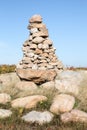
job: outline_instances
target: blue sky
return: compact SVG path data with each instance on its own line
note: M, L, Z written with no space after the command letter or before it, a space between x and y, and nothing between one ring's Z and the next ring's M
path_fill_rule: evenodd
M21 49L24 42L28 37L29 36L29 32L27 29L29 19L32 15L36 14L40 14L43 18L43 23L45 23L49 31L49 36L50 38L53 42L53 44L56 49L56 53L59 59L63 62L65 66L78 66L87 67L87 0L0 0L0 64L16 64L21 60L23 56L22 49Z

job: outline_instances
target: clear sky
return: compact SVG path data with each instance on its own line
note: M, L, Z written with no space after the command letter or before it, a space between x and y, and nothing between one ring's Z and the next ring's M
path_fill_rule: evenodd
M27 29L28 22L30 17L35 14L40 14L43 18L43 23L45 23L48 29L50 38L53 42L53 44L56 49L56 53L59 59L63 62L65 66L80 66L84 67L85 65L87 68L87 0L0 0L0 64L16 64L21 60L23 56L22 49L23 42L27 39L29 35L29 31Z

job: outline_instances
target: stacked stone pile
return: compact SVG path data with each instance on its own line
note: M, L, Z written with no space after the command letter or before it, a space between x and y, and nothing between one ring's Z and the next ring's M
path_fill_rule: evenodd
M23 58L21 62L20 63L20 67L24 69L28 69L29 67L29 69L42 70L54 69L58 70L59 69L63 69L63 65L62 65L61 61L58 60L56 55L55 54L55 48L53 47L53 43L49 38L48 29L47 31L46 25L42 23L42 17L39 15L34 15L30 20L30 25L29 23L28 29L30 30L30 34L29 39L24 42L23 47Z
M29 21L28 29L30 30L30 34L28 39L24 42L22 50L23 50L23 58L19 64L18 64L17 68L21 69L23 73L21 74L23 75L21 75L19 70L17 70L17 72L20 78L21 77L21 79L25 79L24 74L25 76L24 71L26 71L30 73L34 73L34 77L33 78L28 78L31 75L27 76L27 79L28 80L36 79L35 78L35 74L40 74L39 77L42 75L44 75L43 73L45 73L45 79L44 81L46 81L50 74L51 75L55 75L51 78L47 80L53 80L56 75L56 72L59 70L63 70L64 67L63 66L62 62L58 60L57 55L56 57L55 50L57 50L53 47L53 43L52 41L49 37L48 31L45 24L43 24L42 19L43 18L39 15L35 15L31 17ZM55 69L55 73L54 71ZM51 72L53 73L50 73ZM42 81L42 78L41 79ZM36 84L36 81L35 82Z

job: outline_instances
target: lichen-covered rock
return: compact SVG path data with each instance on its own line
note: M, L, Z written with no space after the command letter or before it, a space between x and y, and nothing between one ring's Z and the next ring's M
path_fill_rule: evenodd
M34 123L35 122L41 125L45 124L46 123L50 123L52 120L54 116L53 114L48 111L39 112L37 111L32 111L28 113L21 118L24 120L24 121Z
M81 74L82 73L79 73L75 71L69 70L64 70L66 71L62 71L62 72L58 74L57 79L63 80L67 80L70 84L73 84L77 86L78 85L79 85L83 78Z
M80 84L82 81L84 76L82 75L83 74L75 71L69 70L65 70L63 71L57 75L55 82L55 88L58 89L59 92L69 94L74 94L72 95L77 96L79 93L79 88Z
M72 95L77 96L79 93L79 88L77 84L76 86L76 82L72 82L69 80L64 79L62 80L55 80L55 87L59 92L69 94L74 94Z
M12 113L10 110L5 109L0 109L0 118L2 118L0 119L9 117L13 114Z

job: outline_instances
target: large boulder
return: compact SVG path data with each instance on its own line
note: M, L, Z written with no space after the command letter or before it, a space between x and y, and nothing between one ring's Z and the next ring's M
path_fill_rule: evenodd
M55 70L39 70L27 69L23 69L17 68L16 71L17 75L21 78L19 79L35 82L33 83L39 84L49 81L53 81L55 79L56 75L57 74Z
M15 108L21 108L19 107L28 109L36 107L37 103L44 101L48 100L46 99L48 98L42 95L32 95L34 96L29 96L15 99L11 102L12 107Z
M65 123L69 122L73 122L71 121L76 122L87 123L87 113L80 110L74 109L70 112L68 112L61 115L61 121Z
M56 78L61 80L65 80L69 82L69 84L72 84L77 87L81 82L83 79L83 78L82 74L77 71L68 70L64 70L66 71L62 71L61 74L60 72Z
M0 74L0 81L3 86L9 86L13 84L14 84L19 81L19 77L15 74L17 73L11 72L13 73Z
M16 82L18 83L14 86L20 90L28 91L32 90L36 90L38 88L36 84L32 82L26 81L18 81L20 82Z
M75 98L73 96L65 94L58 94L60 95L56 95L50 108L50 111L56 114L67 112L71 111L74 106L75 102Z
M57 75L55 82L55 87L59 92L64 93L71 94L75 96L77 96L79 93L79 87L83 79L83 77L82 73L81 73L77 71L67 70L65 70L61 72Z
M64 79L62 80L55 80L55 87L58 91L62 93L71 94L75 96L77 96L79 93L79 89L78 84L76 87L76 82L72 82L69 80Z

